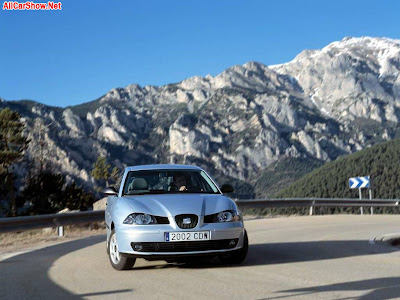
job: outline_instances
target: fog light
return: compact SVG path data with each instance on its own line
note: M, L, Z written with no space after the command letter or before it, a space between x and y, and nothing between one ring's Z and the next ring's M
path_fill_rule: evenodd
M236 243L235 240L230 240L229 242L229 246L233 247L233 245L234 247Z
M134 246L134 250L137 251L141 251L142 249L142 244L135 244Z

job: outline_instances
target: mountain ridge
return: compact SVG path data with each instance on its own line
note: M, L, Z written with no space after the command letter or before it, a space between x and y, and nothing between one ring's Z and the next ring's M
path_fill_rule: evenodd
M233 66L214 76L192 76L177 83L159 86L131 84L123 88L115 88L95 100L64 108L48 106L33 102L18 102L0 101L0 108L8 106L20 112L27 125L26 135L32 140L27 151L28 158L33 159L38 156L38 139L44 139L47 146L48 165L89 186L95 183L89 174L92 164L98 156L105 156L114 165L120 168L127 164L150 163L194 163L213 168L215 173L248 182L260 175L271 164L283 158L307 158L323 162L333 160L342 155L351 153L380 142L400 137L400 45L397 40L363 37L345 39L330 44L320 50L305 50L288 63L270 66L253 61Z

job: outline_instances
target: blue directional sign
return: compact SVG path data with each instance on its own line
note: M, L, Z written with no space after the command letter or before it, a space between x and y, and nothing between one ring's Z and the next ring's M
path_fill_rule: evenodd
M354 177L349 179L349 185L351 189L356 188L369 188L370 186L370 176L366 176L364 177Z

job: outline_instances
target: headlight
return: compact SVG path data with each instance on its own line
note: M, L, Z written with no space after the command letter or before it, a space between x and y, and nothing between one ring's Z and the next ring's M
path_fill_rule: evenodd
M240 220L240 215L235 211L231 210L229 211L224 211L217 214L216 215L216 222L236 222Z
M139 213L133 213L135 214L130 214L123 222L123 224L131 224L142 225L155 224L157 223L154 217L150 215Z
M233 214L229 211L224 211L226 212L221 212L217 214L217 221L220 222L230 222L233 218Z

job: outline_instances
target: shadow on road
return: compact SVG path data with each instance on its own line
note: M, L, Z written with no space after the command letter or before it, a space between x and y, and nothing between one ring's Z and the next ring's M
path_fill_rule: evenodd
M358 256L373 255L398 251L398 248L372 244L365 240L361 240L355 241L351 240L349 241L313 241L290 243L292 242L284 243L258 244L250 244L248 254L246 260L240 265L233 265L229 267L238 267L290 263L334 259ZM202 268L227 267L215 260L196 263L183 264L176 267L184 268Z
M391 247L384 245L371 244L365 240L349 240L347 241L316 241L296 242L261 244L250 245L248 255L244 265L250 266L253 265L276 264L296 262L300 262L342 258L357 256L372 255L398 251L398 248Z
M294 293L287 296L270 297L266 299L275 299L292 298L296 296L304 296L308 295L310 299L315 298L317 293L341 291L341 292L348 291L352 291L369 292L366 294L357 298L352 297L351 299L369 300L382 299L398 299L400 296L400 277L388 277L384 278L381 278L357 281L346 282L334 284L295 289L279 291L279 293Z
M105 242L105 236L101 235L63 243L15 256L0 262L0 299L53 299L56 297L60 299L81 299L88 296L97 296L121 293L132 292L132 290L119 290L107 291L78 295L71 293L54 283L48 276L48 272L55 261L64 255L99 243Z

